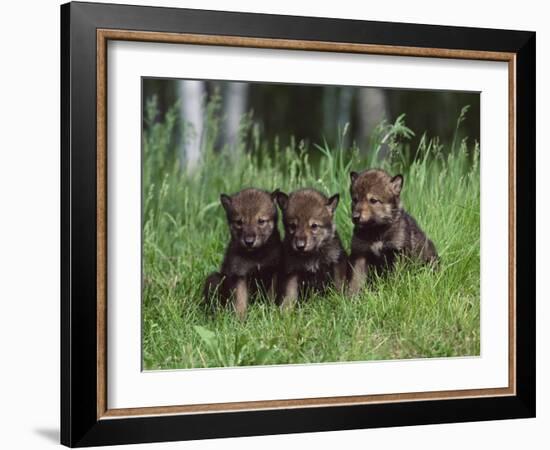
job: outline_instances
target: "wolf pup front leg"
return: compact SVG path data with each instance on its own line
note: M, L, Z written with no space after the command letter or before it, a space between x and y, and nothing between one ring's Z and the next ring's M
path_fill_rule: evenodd
M402 175L391 176L385 170L371 169L360 173L350 172L351 182L350 190L352 202L351 209L354 226L350 257L352 269L350 285L350 291L354 293L360 290L370 270L390 269L399 255L404 255L421 261L425 263L435 263L438 258L437 252L433 243L422 230L412 216L407 213L403 207L400 196L403 187L404 179Z
M288 195L282 192L277 193L276 200L282 212L285 235L283 243L283 263L280 288L281 306L285 308L291 306L309 290L322 291L331 285L338 289L342 288L345 278L347 257L335 227L334 216L339 199L338 193L329 198L314 189L302 189Z
M227 304L230 299L237 315L241 319L245 317L249 300L252 295L260 293L268 296L280 265L281 257L281 241L277 226L278 215L275 200L276 192L272 193L257 189L244 189L233 195L221 194L220 201L225 211L231 236L230 241L226 249L220 273L215 272L207 278L204 291L206 301L210 303L216 300L223 305Z

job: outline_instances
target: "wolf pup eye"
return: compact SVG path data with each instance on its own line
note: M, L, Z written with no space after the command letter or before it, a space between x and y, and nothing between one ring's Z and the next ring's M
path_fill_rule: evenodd
M311 224L311 228L314 232L315 231L319 228L319 225L316 223L312 223L314 224Z
M241 228L243 224L243 221L240 219L237 220L233 223L239 228Z
M260 225L264 225L267 221L265 219L261 218L259 219L258 220L258 224Z
M373 197L372 198L371 197L369 201L371 205L372 203L373 205L376 204L380 203L380 200L377 199Z
M292 233L294 233L296 229L296 224L291 223L291 224L288 225L289 231Z

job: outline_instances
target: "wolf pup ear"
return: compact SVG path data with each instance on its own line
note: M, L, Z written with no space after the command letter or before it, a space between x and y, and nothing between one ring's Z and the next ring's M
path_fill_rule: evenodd
M277 197L280 192L278 188L277 188L272 192L271 192L270 196L273 202L277 203Z
M403 186L404 180L403 175L399 174L395 176L390 180L390 184L392 189L396 195L400 195Z
M223 193L220 196L220 201L226 212L229 212L232 208L232 201L231 197Z
M288 203L289 198L287 194L278 190L274 193L276 201L279 206L283 211L287 209Z
M330 213L333 215L337 207L339 200L339 194L335 194L328 199L327 203L327 207Z
M359 174L357 172L353 171L349 173L351 174L350 175L351 183L353 184L357 178Z

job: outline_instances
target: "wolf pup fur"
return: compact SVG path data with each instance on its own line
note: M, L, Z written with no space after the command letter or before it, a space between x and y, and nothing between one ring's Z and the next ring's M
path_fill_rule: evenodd
M425 263L433 263L437 261L438 257L435 246L421 229L413 217L406 212L403 208L400 196L403 186L404 180L402 175L391 176L385 170L371 169L360 173L350 172L351 181L352 219L354 226L354 230L352 239L350 260L352 271L350 278L350 292L354 293L360 290L370 269L384 269L391 268L397 256L401 254L418 259Z
M338 193L329 198L314 189L302 189L288 195L282 192L276 193L276 200L282 212L285 231L285 237L283 243L283 265L280 276L279 293L279 300L282 308L291 307L308 289L323 290L332 283L338 290L342 288L345 281L347 264L347 256L339 238L334 222L334 215L339 199Z
M230 231L231 239L226 249L224 258L220 272L215 272L209 275L206 281L204 289L204 295L208 304L212 305L215 299L222 305L226 305L231 298L238 318L244 319L250 296L258 293L258 289L274 299L276 286L276 276L281 260L281 240L277 226L278 212L275 202L276 191L271 194L262 190L250 188L241 191L231 196L221 193L220 200L225 210Z

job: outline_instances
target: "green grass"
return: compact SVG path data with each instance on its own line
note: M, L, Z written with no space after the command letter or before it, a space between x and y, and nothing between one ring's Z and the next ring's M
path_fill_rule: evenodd
M401 117L393 124L382 123L378 128L369 152L361 152L355 148L330 148L325 144L308 149L301 143L293 143L285 148L264 141L250 117L243 121L241 141L234 147L214 151L221 119L215 100L207 106L208 127L204 140L204 161L196 171L189 173L179 167L174 136L178 128L178 117L173 111L155 123L156 108L153 101L147 105L143 141L143 365L147 370L242 365L284 364L478 355L480 346L479 171L479 151L477 144L457 139L447 145L440 144L437 138L422 137L419 148L413 149L406 143L411 134ZM350 221L349 172L373 166L382 167L393 173L404 173L405 181L402 197L406 208L418 221L435 243L442 260L439 271L402 263L390 276L378 280L353 299L334 292L324 296L314 296L290 312L281 312L278 307L265 301L254 302L249 308L246 321L240 322L229 308L209 314L201 304L201 290L206 275L219 268L229 235L219 196L221 192L232 193L249 186L288 191L305 186L314 187L327 194L339 192L341 197L336 216L337 228L348 250L353 226ZM379 158L379 152L386 152L383 160Z

